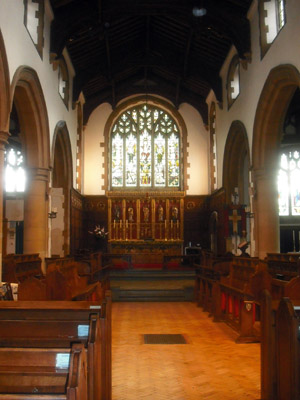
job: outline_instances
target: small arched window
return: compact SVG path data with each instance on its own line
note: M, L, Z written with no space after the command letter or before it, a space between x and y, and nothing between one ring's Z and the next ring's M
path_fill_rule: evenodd
M268 50L280 31L284 26L286 22L285 4L285 0L259 0L259 10L260 32L260 36L261 52L262 58Z
M58 91L63 101L67 108L68 110L69 96L69 76L67 66L65 61L62 57L59 61L58 66Z
M24 24L38 52L41 58L43 57L44 37L43 38L44 22L44 0L24 0Z
M169 113L159 107L148 104L140 104L123 112L113 124L110 135L110 186L112 190L129 189L165 189L180 190L182 184L181 171L182 167L181 140L178 125Z
M240 93L240 64L238 56L236 56L232 59L231 63L229 67L227 79L227 93L228 107L229 109L239 95Z

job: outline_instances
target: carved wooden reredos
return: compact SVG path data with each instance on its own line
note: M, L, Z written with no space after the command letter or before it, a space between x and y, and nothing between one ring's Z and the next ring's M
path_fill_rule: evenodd
M108 200L108 215L109 237L109 242L120 241L143 241L147 240L152 241L183 241L184 215L184 197L182 192L176 194L172 193L168 194L153 193L149 194L133 193L123 196L113 195Z

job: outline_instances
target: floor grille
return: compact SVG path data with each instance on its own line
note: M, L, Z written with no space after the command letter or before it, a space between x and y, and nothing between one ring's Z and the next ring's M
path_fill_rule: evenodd
M185 344L187 343L183 335L181 334L144 334L144 344Z

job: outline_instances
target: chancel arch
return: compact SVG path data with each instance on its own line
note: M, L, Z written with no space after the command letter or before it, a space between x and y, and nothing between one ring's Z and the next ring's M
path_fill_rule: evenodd
M254 201L253 206L255 226L256 255L263 259L268 252L279 252L280 248L279 243L278 191L277 187L278 161L279 150L285 118L290 102L296 90L300 85L300 75L298 70L292 65L281 65L271 70L261 93L256 112L254 124L252 153L253 155L253 161Z
M124 241L125 247L128 241L137 248L137 252L160 246L162 241L168 250L180 253L182 249L184 222L184 194L186 186L186 160L187 134L185 124L182 117L175 108L165 100L151 96L139 96L121 104L110 116L105 127L105 145L106 191L108 198L108 216L109 238L111 250L115 250L121 245L120 241Z
M64 121L59 121L56 126L53 139L52 152L52 174L50 194L50 203L49 212L51 227L51 255L67 256L70 251L70 195L73 181L72 174L73 169L72 164L71 144L67 127Z
M39 79L35 71L28 67L24 66L18 68L14 76L11 88L12 100L17 112L20 129L20 138L25 161L27 180L24 202L24 244L23 242L24 253L39 253L43 260L47 254L48 210L49 162L49 131L47 110L43 93Z

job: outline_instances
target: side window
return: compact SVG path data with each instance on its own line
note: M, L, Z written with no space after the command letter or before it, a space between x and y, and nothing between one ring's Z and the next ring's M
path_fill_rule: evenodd
M285 4L285 0L259 0L259 12L260 30L260 34L261 56L263 57L266 53L282 28L283 28L286 22Z
M63 58L59 60L58 67L58 91L63 101L67 108L68 110L69 96L69 76L67 66L65 61Z
M240 65L238 56L235 56L232 60L230 65L229 68L227 78L227 95L228 107L229 109L240 93Z
M44 25L44 0L24 0L24 24L38 52L41 58L43 57L43 53L44 39L43 35Z

